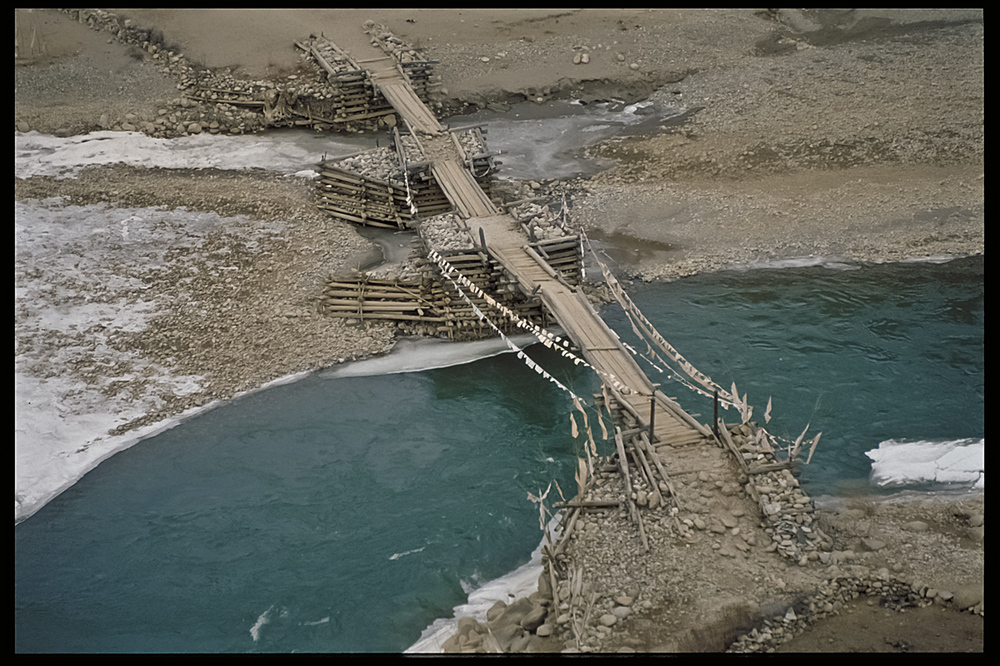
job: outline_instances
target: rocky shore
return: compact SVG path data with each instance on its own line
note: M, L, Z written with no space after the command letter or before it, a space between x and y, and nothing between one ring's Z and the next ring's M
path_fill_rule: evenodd
M840 505L815 509L789 469L760 475L750 485L729 452L716 447L668 451L659 456L673 479L673 493L633 483L633 498L643 515L641 529L623 508L628 496L623 479L613 465L599 466L591 489L581 499L592 508L563 511L562 530L570 535L554 547L557 570L567 572L554 589L547 569L539 576L538 590L528 597L495 604L483 618L460 618L456 633L440 645L443 652L678 652L701 651L770 652L788 649L828 651L852 650L849 631L820 645L808 641L809 632L836 622L849 623L868 608L882 611L854 633L868 636L873 629L886 637L886 643L865 644L864 651L975 651L982 650L984 495L882 498L859 496ZM964 611L961 632L941 636L938 611ZM749 443L736 426L732 435L742 451ZM671 499L658 507L656 489Z
M415 10L411 12L330 10L347 12L323 24L327 37L347 45L370 17L441 64L443 112L570 96L650 100L686 109L682 119L600 143L590 154L615 160L615 167L593 177L515 185L525 194L567 195L576 222L616 260L615 272L639 279L671 279L704 271L793 260L891 261L984 253L984 32L981 12L679 11ZM728 452L711 448L676 488L684 510L650 509L648 554L624 509L585 510L567 543L564 564L577 572L573 589L554 589L544 577L533 597L496 607L482 621L464 620L446 651L878 651L983 651L983 494L887 501L863 496L820 508L795 493L795 479L781 472L750 490ZM144 169L116 165L82 170L75 179L15 178L15 202L65 211L94 204L117 210L158 206L164 214L141 233L124 222L101 236L66 236L54 255L48 239L29 239L15 262L15 362L34 381L68 382L99 393L99 409L123 415L113 432L125 433L293 374L386 351L397 332L389 325L351 326L315 313L324 278L368 263L379 251L353 228L318 213L309 182L258 172ZM265 37L248 11L203 19L205 32L171 32L143 19L163 13L16 11L15 19L25 30L15 61L15 131L71 135L102 129L143 132L156 137L251 133L265 127L262 115L233 104L193 101L183 93L195 82L309 94L313 75L291 43L315 30L313 13L276 13ZM108 310L99 323L75 331L54 326L39 313L69 311L83 301ZM770 522L753 492L767 494L767 503L810 506L809 524ZM84 392L73 388L60 398L68 413L96 408ZM624 496L617 472L595 477L602 497ZM524 215L558 234L549 211L525 207ZM181 209L206 216L196 231L169 214ZM116 312L146 311L140 327L116 321ZM251 55L221 35L254 35Z

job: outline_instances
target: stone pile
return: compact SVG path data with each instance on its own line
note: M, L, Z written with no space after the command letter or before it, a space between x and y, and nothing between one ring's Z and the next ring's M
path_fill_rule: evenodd
M776 550L786 557L803 565L808 561L818 561L820 550L830 551L833 542L814 524L814 507L811 500L801 491L798 481L788 469L755 475L751 483L760 497L763 515L768 525L764 530L773 538L769 549Z
M553 635L556 610L552 607L551 588L548 577L543 574L539 578L539 590L526 597L520 598L509 604L499 600L486 612L485 624L469 617L459 619L457 632L443 643L442 648L444 653L499 653L542 652L559 651L555 643L547 639Z
M767 525L765 530L773 540L768 550L774 550L803 566L808 562L818 560L820 551L832 550L832 539L823 533L814 522L815 507L812 501L802 490L799 483L787 465L782 465L775 455L775 441L751 423L736 426L730 429L730 436L746 472L742 478L746 478L745 491L757 501L763 518ZM765 472L770 467L779 467Z
M485 622L469 617L459 618L457 631L442 644L443 653L528 653L575 652L575 647L567 648L567 643L573 643L571 624L586 628L584 635L592 637L607 637L616 625L624 621L636 610L648 610L652 605L649 600L637 601L634 589L602 597L591 592L589 584L583 583L575 591L567 580L558 581L554 597L549 576L544 572L538 578L538 590L527 597L521 597L508 604L501 600L496 602L486 613ZM559 606L555 606L555 598L559 599Z
M112 12L99 9L66 9L61 10L76 20L87 25L93 29L108 32L115 36L120 42L137 46L146 50L151 54L172 64L178 62L183 58L178 54L163 49L164 37L162 31L158 29L146 29L136 26L134 22L128 19L122 19Z
M363 24L365 31L371 38L372 46L378 46L395 57L401 63L417 61L422 61L423 57L418 51L397 37L385 26L367 19Z
M577 235L572 230L565 226L558 212L552 212L550 205L541 205L532 202L528 202L511 207L508 212L528 228L536 240L548 240Z
M475 245L468 233L462 225L458 216L452 213L445 213L424 219L419 223L419 233L428 251L433 250L446 255L458 251L466 250L470 251L474 249Z
M876 597L880 606L898 611L935 604L983 615L983 586L973 586L954 592L934 590L918 582L911 582L890 576L888 568L882 568L872 577L839 576L828 580L815 594L806 597L789 606L783 615L766 619L761 625L742 635L727 650L738 653L771 652L778 646L801 634L811 625L831 615L839 615L849 603L863 596L869 597L868 604L873 605Z
M404 182L396 151L387 147L382 147L369 150L357 155L337 161L337 166L367 178L373 178L392 183L399 186L403 186Z

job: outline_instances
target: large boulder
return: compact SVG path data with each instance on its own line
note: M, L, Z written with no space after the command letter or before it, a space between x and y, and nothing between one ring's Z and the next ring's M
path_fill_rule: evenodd
M486 617L487 621L491 623L494 622L506 611L507 607L506 603L502 600L498 600L487 612Z
M974 584L964 585L959 587L955 590L951 601L955 607L963 610L975 606L984 600L984 585L981 583L972 583Z
M520 625L521 621L534 607L531 601L522 597L513 602L507 606L505 611L493 622L493 626Z
M478 621L471 617L463 617L458 619L457 628L457 634L460 636L467 636L474 631L485 631L481 626Z
M527 631L534 633L537 628L543 624L547 614L547 609L541 606L534 606L521 620L520 625Z
M513 646L520 643L526 638L531 636L518 624L510 624L499 627L492 627L492 635L502 651L506 653L513 651Z

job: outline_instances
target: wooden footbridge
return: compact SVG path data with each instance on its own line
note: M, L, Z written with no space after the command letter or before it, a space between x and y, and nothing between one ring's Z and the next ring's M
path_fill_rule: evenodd
M405 70L383 58L372 58L378 69L368 77L382 104L387 100L401 119L393 135L403 179L379 181L339 168L319 180L320 208L341 220L399 228L416 228L416 277L403 273L393 279L375 280L368 275L329 281L318 309L333 316L394 320L401 329L457 337L461 332L489 336L486 324L501 335L528 328L550 349L562 343L547 329L554 319L575 347L557 347L576 362L586 362L601 376L602 388L594 402L613 414L615 455L599 456L580 400L573 394L574 407L582 413L588 438L587 459L579 458L576 497L560 504L562 534L543 544L543 561L553 609L562 609L568 601L577 646L596 594L584 599L581 567L573 564L571 537L582 513L626 510L645 551L663 545L664 524L672 542L689 539L706 524L690 517L707 490L698 488L699 499L686 494L703 475L708 443L730 455L729 482L715 481L722 496L744 490L756 503L772 549L802 565L830 543L813 522L811 501L800 492L790 470L805 432L797 439L786 460L777 459L778 439L749 419L753 411L733 387L729 393L698 372L657 333L602 263L608 285L627 313L636 332L651 344L648 352L681 368L676 378L720 404L736 406L743 422L730 428L714 413L711 430L663 393L638 366L634 352L607 325L582 291L583 231L576 235L543 205L537 218L534 203L494 201L486 190L493 165L483 142L461 142L458 129L443 126L408 83ZM558 381L521 353L526 363L550 381ZM650 522L650 512L660 510L663 520ZM541 504L547 492L528 498ZM811 441L810 458L820 435ZM750 548L739 539L734 548ZM621 482L600 483L600 477ZM574 419L574 438L580 432Z
M358 61L371 69L370 78L375 87L395 109L403 124L417 140L423 157L442 192L458 213L474 245L483 250L511 276L525 296L539 299L577 347L586 361L603 376L617 380L617 388L612 390L617 406L625 410L635 431L642 431L652 444L693 445L713 436L711 430L683 410L652 383L614 332L605 323L580 289L568 282L561 273L551 266L523 232L518 220L503 212L484 191L468 168L470 164L457 142L410 86L404 70L388 56Z

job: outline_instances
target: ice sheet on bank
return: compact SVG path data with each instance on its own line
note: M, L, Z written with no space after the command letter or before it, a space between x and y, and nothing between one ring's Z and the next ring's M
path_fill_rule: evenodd
M165 395L183 396L202 389L203 377L176 374L146 358L114 344L114 337L143 330L155 315L168 309L170 299L186 299L182 278L170 294L149 295L144 278L171 265L226 274L231 260L226 254L197 252L207 238L220 229L246 224L245 218L224 218L214 213L148 208L109 208L103 205L72 206L57 199L14 203L15 332L15 523L27 518L106 458L177 423L178 418L113 437L108 431L163 408ZM281 223L253 223L245 239L251 250L259 238L281 233ZM138 395L120 388L141 379L144 387ZM172 261L168 250L183 247L191 251ZM197 413L200 408L185 413L185 418Z
M19 373L15 368L15 524L27 519L107 458L222 404L219 400L195 407L173 417L117 435L108 432L125 421L142 416L157 407L144 400L130 401L106 397L97 390L58 377L42 380ZM170 376L165 374L158 379L179 394L197 389L201 378L194 376ZM310 373L301 372L282 377L262 385L256 391L300 380ZM70 401L64 398L68 393L74 396Z
M150 137L138 132L101 131L79 136L59 137L32 132L25 133L15 132L15 178L26 178L37 175L71 177L81 168L119 163L142 167L244 169L259 168L282 173L311 176L316 174L311 170L325 155L330 158L356 152L375 142L370 137L357 141L282 132L235 136L202 134L166 139Z
M15 460L15 524L26 519L104 460L142 440L153 436L210 407L209 405L191 410L180 417L136 429L123 435L113 436L108 432L125 421L142 416L151 406L143 402L127 403L123 400L109 399L99 391L59 377L44 379L27 376L15 370L14 456Z
M354 377L415 372L460 365L495 356L512 351L500 337L468 342L453 342L444 340L420 338L406 338L398 341L393 347L389 354L344 365L320 372L320 376L324 378ZM522 348L537 342L537 338L529 333L508 338L516 345ZM549 330L558 335L559 329L554 327Z
M936 441L897 441L892 439L881 442L879 448L865 453L872 461L871 482L877 486L888 487L928 484L966 484L978 488L985 488L985 456L984 439L969 438L956 440Z

